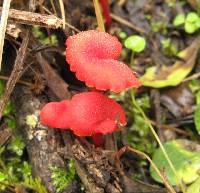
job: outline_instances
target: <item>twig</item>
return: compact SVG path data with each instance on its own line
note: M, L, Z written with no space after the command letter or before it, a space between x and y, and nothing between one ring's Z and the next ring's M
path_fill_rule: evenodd
M137 26L136 26L132 23L116 15L112 13L110 14L112 19L120 23L129 27L135 31L136 31L143 34L147 34L145 31Z
M159 128L167 130L170 130L175 132L179 134L181 134L187 136L188 136L188 133L182 130L171 125L161 124L158 123L152 120L151 119L151 124L156 127Z
M6 105L13 90L15 86L15 85L23 73L24 65L24 61L26 54L26 52L29 40L30 32L30 30L27 30L26 34L23 40L20 48L19 49L15 62L14 66L9 79L6 85L5 92L1 100L0 101L0 118L1 120L3 109L4 111L5 105Z
M0 27L0 69L1 71L1 67L2 65L1 66L2 61L3 49L5 36L6 28L8 17L10 5L11 0L4 0L2 12L1 16Z
M73 30L77 32L80 32L80 30L75 27L67 22L65 20L65 25L72 29ZM47 13L52 15L53 13L45 7L41 5L42 7Z
M54 29L59 28L63 26L63 21L59 18L53 15L49 15L36 13L24 11L12 9L9 10L8 20L12 22L21 23L19 24L34 25L38 25L44 27L52 28ZM2 10L2 8L0 8L0 13Z
M22 84L28 86L32 88L36 86L36 85L31 83L31 82L24 81L22 80L18 80L17 83ZM0 79L3 80L8 81L9 79L10 78L2 75L0 75Z

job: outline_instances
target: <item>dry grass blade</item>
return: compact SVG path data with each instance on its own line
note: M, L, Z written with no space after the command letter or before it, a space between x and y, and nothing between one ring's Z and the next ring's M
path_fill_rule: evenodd
M94 8L95 8L95 12L97 20L98 26L99 31L105 31L104 23L103 18L101 12L100 6L99 5L99 1L97 0L93 0Z
M129 27L135 31L140 32L138 33L146 34L146 32L141 28L140 28L132 23L128 21L125 19L121 18L121 17L116 15L112 13L110 14L112 19L122 24L127 26L128 27Z
M66 21L65 16L65 10L63 0L59 0L59 2L61 13L63 24L63 29L65 29L65 25Z
M6 28L8 17L9 11L11 0L4 0L2 12L1 16L0 29L0 71L1 69L2 58L3 50L5 36Z

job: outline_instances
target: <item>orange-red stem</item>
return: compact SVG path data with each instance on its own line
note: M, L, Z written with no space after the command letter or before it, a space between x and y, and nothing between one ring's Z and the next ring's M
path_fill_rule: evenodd
M103 135L104 134L97 133L99 134L94 134L92 137L93 145L94 143L95 147L102 147L103 149L105 142Z

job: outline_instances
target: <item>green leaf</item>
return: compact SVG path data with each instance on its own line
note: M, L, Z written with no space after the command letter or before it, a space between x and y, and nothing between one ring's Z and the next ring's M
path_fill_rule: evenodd
M194 121L196 129L199 135L200 135L200 105L199 103L195 111L194 116Z
M186 18L186 22L188 22L192 23L197 21L199 17L197 13L195 12L191 12L187 14Z
M190 34L194 33L197 29L197 28L195 23L186 22L184 26L185 31L189 34Z
M195 24L197 28L200 28L200 17L196 20Z
M200 176L197 180L188 187L186 193L200 193Z
M200 38L198 38L193 41L191 45L184 50L179 53L179 57L183 59L184 60L179 60L173 65L169 67L163 66L158 70L155 66L147 68L146 72L145 73L140 79L143 85L146 86L157 88L161 88L169 86L175 86L181 83L184 78L190 73L193 68L195 64L197 53L200 45L199 40L200 42Z
M183 24L184 24L185 20L185 15L183 14L179 14L174 18L173 25L175 26L179 26Z
M190 81L188 87L189 85L190 90L194 93L198 91L200 88L200 80L194 79Z
M139 52L138 53L144 50L145 46L146 46L146 42L144 38L140 36L136 35L132 35L134 36L130 36L126 39L124 43L125 47L135 52Z
M176 170L177 174L178 175L180 179L182 179L184 183L188 184L196 180L199 176L198 172L200 169L200 152L195 151L193 152L186 149L185 149L184 145L181 140L174 140L168 142L164 144L164 147ZM161 171L164 171L164 175L166 175L171 185L177 185L177 179L170 167L163 154L160 148L155 151L155 152L153 156L153 161L156 165ZM153 167L150 167L150 173L153 179L157 181L158 182L162 183L162 181L158 175L154 170Z
M119 33L119 37L122 39L124 39L128 36L127 35L126 33L122 31L122 32Z

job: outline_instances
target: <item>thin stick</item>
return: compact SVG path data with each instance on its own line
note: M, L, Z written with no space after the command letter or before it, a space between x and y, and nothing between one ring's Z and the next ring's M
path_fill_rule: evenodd
M33 84L29 82L21 80L18 80L17 83L25 85L29 87L33 87L32 88L36 86L36 84ZM0 75L0 79L3 80L8 81L9 79L10 78L2 75Z
M191 80L196 79L200 77L200 72L199 72L197 73L196 73L184 79L182 82L186 82Z
M93 0L94 8L95 8L95 12L97 20L98 26L99 31L105 31L104 23L103 18L101 12L101 11L98 0Z
M127 20L120 17L112 13L110 13L112 19L120 23L129 27L135 31L136 31L143 34L147 34L145 31L137 26L136 26L132 23L128 21Z
M38 25L44 27L56 29L62 27L63 25L63 21L59 18L52 14L53 15L49 15L36 13L25 11L18 10L14 9L10 9L9 11L8 20L11 22L13 22L28 25ZM2 12L2 8L0 6L0 13Z
M1 66L2 60L3 50L5 35L7 23L9 10L10 6L11 0L4 0L3 5L2 13L1 17L0 30L0 71L1 69L1 68L2 64Z
M24 60L26 56L27 52L26 52L29 40L30 34L30 30L28 29L26 33L24 38L23 39L21 46L18 51L18 53L15 62L14 66L9 79L6 85L5 91L3 96L2 97L0 101L0 119L1 119L4 108L7 103L10 96L14 88L16 83L19 79L23 73L24 65Z
M63 29L65 29L66 18L65 17L65 10L63 0L59 0L59 2L61 13L63 24Z
M58 16L55 6L53 0L50 0L51 5L55 15Z
M131 96L133 104L139 111L142 116L149 127L151 131L159 145L159 146L169 165L175 175L176 179L178 180L178 184L179 184L181 189L183 193L186 193L185 188L182 182L177 173L175 168L170 159L164 147L163 146L163 145L154 129L150 121L147 117L144 112L136 102L134 94L134 90L132 88L131 92Z
M166 130L170 130L182 135L188 136L189 134L183 130L175 127L171 125L161 124L155 121L151 120L150 119L151 124L156 127L162 129Z
M80 30L75 27L67 22L65 20L65 25L67 26L73 30L77 32L80 32ZM53 15L53 14L50 10L43 6L41 7L49 14Z

